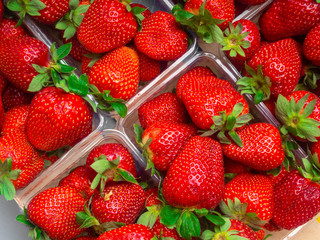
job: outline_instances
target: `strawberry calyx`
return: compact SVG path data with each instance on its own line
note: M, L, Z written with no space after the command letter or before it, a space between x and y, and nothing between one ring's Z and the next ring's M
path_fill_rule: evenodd
M0 161L0 195L4 196L6 200L13 200L15 196L16 191L14 186L11 180L17 180L21 171L20 169L14 169L13 171L12 167L13 161L11 157L10 157L4 160L4 162Z
M225 222L223 225L214 227L214 231L208 230L206 230L202 233L201 238L201 239L206 240L248 240L248 238L239 236L239 231L235 230L231 230L231 222L229 218L223 217L222 217Z
M146 207L147 211L140 215L139 219L137 221L138 224L141 224L146 226L150 228L152 228L154 225L159 216L162 206L163 205L151 205L153 206L148 206Z
M219 26L224 20L214 18L209 10L205 8L206 0L205 0L198 10L196 10L192 13L188 11L183 9L182 5L178 4L173 7L172 13L176 20L179 24L196 32L196 33L201 39L207 43L211 43L215 42L220 43L223 39L223 33Z
M236 57L238 53L241 56L245 57L245 52L242 50L249 48L252 44L248 41L243 39L245 38L251 33L247 32L243 32L242 34L243 29L243 25L239 23L238 23L235 28L234 26L230 21L229 24L229 28L227 28L224 32L225 37L223 39L220 43L223 47L222 50L225 51L230 51L229 53L230 57Z
M304 85L305 85L314 90L315 89L318 87L317 83L320 78L320 73L319 66L313 65L314 64L309 64L304 67L304 74L303 81Z
M257 215L255 212L247 212L247 209L248 203L241 203L241 201L237 198L235 198L233 202L231 199L227 199L227 203L223 201L220 202L219 206L223 214L224 214L228 217L241 221L252 228L254 230L260 230L262 226L266 224L267 222L268 221L261 220Z
M120 163L120 157L118 157L114 160L108 161L105 154L104 156L103 154L98 157L99 158L95 157L94 159L94 163L93 163L89 166L97 172L97 173L96 177L94 179L91 184L91 189L96 189L100 183L100 193L103 194L103 191L108 180L119 181L125 181L130 182L135 184L139 184L138 183L133 175L129 172L123 169L118 167Z
M69 5L69 10L64 17L59 20L55 25L56 29L63 30L64 32L63 39L64 37L67 41L68 40L74 36L82 21L84 17L84 16L88 9L90 5L85 4L81 5L79 3L81 2L78 0L70 0Z
M320 182L320 164L319 160L318 155L317 153L313 154L312 155L309 149L308 150L308 158L302 158L302 164L304 166L298 166L297 169L303 177L308 179L313 182Z
M126 6L127 11L132 13L134 16L136 20L138 25L138 29L140 30L142 26L142 21L144 18L145 17L141 14L147 9L140 7L131 7L130 4L133 1L131 0L120 0L120 2Z
M219 116L213 116L213 120L214 124L211 126L211 130L205 132L202 136L209 136L217 132L218 132L217 137L221 143L228 144L232 143L231 142L229 138L230 137L238 146L243 147L242 141L241 140L235 129L239 128L245 125L250 121L254 118L253 117L250 113L245 113L247 114L240 115L242 112L244 108L243 103L239 102L240 103L235 104L232 111L228 116L225 111L223 111L219 112ZM229 137L226 136L226 132L227 133Z
M254 96L254 100L255 104L257 104L270 98L270 94L271 94L270 88L272 84L269 77L263 75L262 66L263 65L258 65L257 70L258 71L256 71L248 65L245 62L245 68L246 72L252 77L247 77L247 76L240 78L237 82L238 88L241 92L241 94L253 94Z
M315 138L320 136L320 128L319 130L320 123L314 119L307 117L313 112L316 103L316 99L311 101L304 107L305 104L310 94L306 94L296 103L292 96L290 102L284 96L280 95L278 96L276 104L275 112L277 119L284 125L280 128L280 132L285 135L289 133L295 136L300 138L305 139L311 142L315 142L318 140Z
M24 19L27 14L31 16L38 16L42 15L38 12L43 9L47 7L46 6L42 1L38 0L9 0L7 4L8 9L15 12L18 12L19 19L16 25L16 27L20 26L22 23Z
M26 225L30 228L29 233L29 237L30 237L34 240L50 240L50 237L41 229L37 226L32 223L29 219L28 217L27 210L28 209L24 208L24 213L23 215L21 214L16 217L16 219L17 221L25 224Z

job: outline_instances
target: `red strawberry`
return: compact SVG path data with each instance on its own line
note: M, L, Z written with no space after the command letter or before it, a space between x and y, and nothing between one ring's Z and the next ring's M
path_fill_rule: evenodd
M166 61L170 61L175 60L182 56L186 52L188 48L188 42L187 35L179 26L174 17L170 14L166 12L161 11L157 11L150 16L142 21L142 30L135 35L134 41L139 51L143 53L149 57L156 60Z
M168 171L163 182L163 194L167 202L174 207L185 208L203 208L212 209L218 205L222 198L224 190L223 169L222 153L220 144L216 141L208 137L193 136L186 144L183 149L174 161Z
M22 26L16 27L15 26L17 25L17 21L13 19L5 18L0 21L0 42L12 39L13 38L20 38L28 35L28 33L26 32Z
M289 172L282 164L281 167L280 172L277 173L277 175L267 173L267 174L271 180L274 186L282 180L282 178L284 178Z
M52 151L60 148L72 143L80 137L83 132L92 127L92 120L93 114L92 110L80 96L74 94L68 93L61 89L53 87L48 87L43 89L35 95L30 106L29 115L27 121L27 133L29 141L37 148L44 151Z
M319 23L311 29L306 36L304 41L303 44L303 50L304 56L314 64L320 66L320 23Z
M4 92L2 96L3 103L5 111L8 111L13 108L16 107L30 104L34 94L32 93L25 92L18 88L17 88L11 84L9 84L9 85L5 91Z
M155 223L151 229L152 234L159 237L160 240L162 236L164 238L166 237L171 238L175 240L184 240L178 233L176 229L171 229L167 227L163 224L161 223L159 219L157 219Z
M80 227L76 220L76 213L84 210L85 199L74 188L66 187L54 187L43 191L38 194L32 199L28 205L27 209L28 217L32 222L45 232L50 238L58 240L70 240L86 230Z
M18 131L16 130L25 132L26 130L26 122L29 112L29 105L21 105L23 106L18 106L13 108L6 113L4 120L4 122L1 134L4 135L11 132Z
M4 76L0 73L0 92L1 96L2 94L6 88L8 84L8 82Z
M305 223L313 218L320 210L320 185L312 180L304 177L296 170L289 172L276 186L274 190L275 202L274 215L273 220L276 225L282 228L288 229L292 229L297 227ZM314 175L310 174L309 177Z
M124 46L111 51L106 54L93 65L90 71L89 76L89 82L94 85L102 92L105 90L110 90L110 95L114 98L120 98L124 100L128 100L134 95L137 90L139 81L139 61L137 53L133 50L129 48Z
M177 98L176 94L168 92L161 94L154 98L143 103L138 109L138 115L141 126L145 129L152 124L158 121L166 121L178 123L188 123L189 119L187 112L181 100Z
M279 94L286 95L290 94L296 86L300 77L300 73L302 68L301 57L301 47L295 40L288 38L267 45L259 50L248 62L246 68L247 76L241 79L236 83L240 86L239 89L244 91L249 90L251 94L257 92L255 95L255 103L258 103L269 98L270 96L277 97ZM252 87L256 89L255 91L251 91Z
M131 3L130 6L132 8L136 7L143 8L146 10L141 13L142 14L144 18L146 18L150 16L152 14L148 8L141 4L137 3Z
M145 191L146 199L146 207L157 205L162 205L162 202L159 200L158 195L158 188L156 187L152 187Z
M88 57L84 56L82 56L81 63L81 73L83 74L87 74L88 76L91 68L90 66L89 68L89 63L90 63L92 59Z
M313 0L275 0L269 9L264 13L260 19L260 24L261 32L265 39L269 41L275 41L286 38L299 35L304 35L316 24L320 21L320 4Z
M64 37L63 39L63 43L65 44L70 42L72 43L72 47L70 53L70 54L75 60L80 61L82 60L83 55L88 54L89 52L79 41L76 35L74 36L68 40L67 41Z
M284 151L282 147L282 143L280 133L278 129L272 125L267 123L254 123L256 124L251 124L237 131L237 133L242 141L244 147L240 147L233 142L230 144L222 144L223 153L227 157L235 161L239 162L248 166L254 169L261 170L265 171L273 169L281 165L285 157Z
M34 77L38 74L31 64L35 64L46 67L49 65L49 50L47 46L42 42L36 38L28 37L24 37L22 38L13 38L9 41L0 42L0 70L8 80L14 85L24 91L27 91L30 83Z
M245 165L242 164L238 162L232 160L226 157L224 159L224 173L230 175L230 174L234 175L243 173L247 173L251 171L251 169Z
M133 224L144 208L146 197L144 191L140 185L126 182L121 182L110 185L105 188L102 194L97 194L93 196L91 204L91 210L92 214L101 224L107 222L119 222L127 224Z
M178 123L168 122L155 122L145 129L142 135L141 147L142 146L149 144L145 149L145 154L147 157L147 161L152 161L156 169L160 171L167 171L176 157L180 152L187 141L193 136L197 134L197 129L194 125ZM149 143L151 139L151 143Z
M108 231L104 233L97 238L97 240L120 240L118 239L125 240L151 240L154 236L150 229L143 225L139 224L132 224L125 226Z
M257 5L265 2L268 0L236 0L237 2L248 5Z
M103 53L125 45L134 37L137 31L137 24L133 14L127 11L125 4L116 0L97 0L91 4L78 30L78 40L90 51L96 53Z
M56 155L57 154L52 154L52 155L48 152L44 152L41 154L40 155L44 160L48 161L52 164L56 162L62 155L60 157L60 154Z

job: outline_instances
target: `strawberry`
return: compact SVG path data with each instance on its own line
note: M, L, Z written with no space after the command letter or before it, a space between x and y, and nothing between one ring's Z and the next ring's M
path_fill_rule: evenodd
M49 50L47 46L42 42L36 38L28 37L24 37L22 38L14 38L9 41L0 42L0 70L9 81L18 88L22 89L23 91L27 91L30 83L34 77L39 73L33 68L32 64L40 65L46 67L49 65Z
M6 113L4 120L4 122L1 134L4 135L11 132L18 131L16 130L25 132L26 130L26 122L29 112L29 105L21 105L23 106L18 106L13 108Z
M27 210L28 219L39 228L45 231L44 235L56 240L70 240L86 230L85 229L81 229L76 220L76 213L84 209L85 200L76 189L68 187L53 187L39 193L34 197L32 199L28 205ZM34 234L37 234L34 230Z
M4 123L5 113L3 106L2 100L1 98L1 94L0 97L0 131L2 128Z
M157 11L150 16L142 21L142 30L138 32L134 38L134 42L139 51L143 53L149 57L156 60L165 61L172 61L177 59L183 55L187 51L188 47L188 37L186 33L180 28L174 17L170 14L166 12L161 11Z
M268 0L236 0L237 2L248 5L257 5L265 2Z
M142 14L144 18L145 18L149 17L152 13L151 12L148 8L141 4L137 3L130 3L130 7L132 8L137 7L145 9L141 14Z
M274 211L274 204L273 185L269 177L263 175L257 174L248 173L244 173L236 176L225 186L225 192L223 197L223 201L230 206L230 200L228 203L228 199L233 201L237 198L242 203L247 203L247 212L254 212L261 220L266 221L270 220L272 218Z
M21 24L26 14L28 14L38 21L42 23L49 24L54 24L68 12L69 8L69 0L62 0L57 2L52 0L46 0L36 1L36 3L28 1L13 0L8 2L7 7L12 11L18 11L20 16L19 25Z
M8 40L16 37L19 38L23 37L28 35L28 34L24 29L22 26L16 27L15 26L17 25L17 21L13 19L7 18L5 18L0 21L0 42Z
M67 187L71 187L75 189L87 200L95 193L95 191L91 189L91 181L89 178L88 172L86 167L84 166L80 166L76 168L59 182L59 186Z
M3 103L5 111L8 111L13 108L16 107L30 104L34 94L32 93L25 92L20 89L16 87L11 84L9 84L2 96Z
M89 82L95 85L101 93L105 90L110 90L110 95L114 98L119 98L124 100L128 100L134 95L137 90L139 81L139 61L137 53L133 50L129 48L124 46L111 51L106 54L93 65L90 71L89 76Z
M120 239L127 240L151 240L154 236L150 229L143 225L139 224L131 224L125 226L108 231L104 233L97 238L97 240L116 240Z
M320 66L320 43L319 45L320 39L320 23L319 23L311 29L306 36L303 43L303 52L304 56L314 64Z
M29 141L37 148L44 151L52 151L72 143L80 137L83 132L92 127L92 119L93 115L92 110L80 96L65 92L61 89L53 87L46 87L36 94L31 103L29 114L27 121L27 133Z
M158 121L166 121L178 123L188 123L189 119L187 112L181 100L177 98L176 94L168 92L165 92L143 103L138 109L138 115L141 126L145 129L152 124Z
M319 112L320 106L320 99L314 94L308 91L303 90L299 90L293 92L285 97L280 94L277 100L275 112L277 118L283 125L281 129L284 134L289 133L293 135L296 138L301 141L308 141L315 142L319 139L320 135L320 116Z
M278 129L272 125L268 123L255 123L244 127L244 128L237 131L237 135L238 134L243 144L243 147L238 147L236 143L232 142L231 144L222 144L222 149L225 156L233 160L241 163L254 169L266 171L277 167L281 165L284 160L285 156L284 151L282 147L282 143L280 133Z
M247 63L245 67L246 73L246 77L239 79L237 83L241 91L246 93L255 94L255 103L258 103L271 97L277 97L279 94L286 95L290 94L296 86L299 80L302 66L301 59L301 47L296 41L290 38L287 38L267 45L259 49L259 50Z
M97 0L91 4L80 25L77 33L79 41L90 51L96 53L103 53L125 45L134 37L137 31L137 23L132 13L128 11L125 4L116 0Z
M74 36L68 40L67 41L64 37L63 39L63 43L65 44L70 42L72 43L72 47L70 53L70 54L75 60L80 61L82 60L83 55L88 54L89 52L79 41L77 38L76 34L75 36Z
M259 22L260 26L261 32L264 38L269 41L276 41L282 39L299 35L304 35L316 24L320 21L320 4L314 0L275 0L271 6L261 17Z
M235 175L243 173L247 173L251 171L251 169L245 165L242 164L238 162L232 160L226 157L224 157L224 169L225 177L228 176L234 177Z
M184 240L178 233L176 229L171 229L167 227L163 224L161 223L159 219L157 219L155 223L151 229L152 234L153 234L159 238L159 239L166 238L172 238L172 240Z
M290 172L282 165L281 166L280 171L275 175L271 173L271 174L267 172L267 174L271 180L273 185L275 186L278 182L279 183L282 179L283 178Z
M143 131L142 136L138 136L139 142L138 142L144 150L144 154L146 157L149 164L153 163L155 168L160 171L167 171L174 160L179 153L182 149L186 142L193 136L197 134L197 128L193 125L180 123L168 122L155 122Z
M7 87L8 86L8 82L4 76L0 73L0 92L1 96L2 94Z
M4 11L2 2L0 2L0 22L2 20L3 16L3 11Z

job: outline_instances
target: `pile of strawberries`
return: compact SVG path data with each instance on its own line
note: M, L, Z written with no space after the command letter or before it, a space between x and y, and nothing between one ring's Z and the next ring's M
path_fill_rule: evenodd
M9 200L14 198L16 190L26 187L50 162L54 163L61 154L91 133L93 116L98 110L115 111L124 119L127 113L126 102L136 94L139 87L157 78L168 62L176 61L188 51L190 38L186 31L192 30L207 43L219 42L222 50L244 77L237 81L238 91L229 81L216 77L214 69L198 65L179 75L170 91L161 91L150 99L146 99L138 108L138 122L132 127L136 134L136 143L146 160L148 173L160 176L161 182L153 183L140 172L130 148L113 140L95 147L87 153L85 165L76 167L54 187L48 188L33 197L17 220L31 227L30 235L33 239L78 240L98 239L103 240L128 239L132 240L239 239L261 240L268 237L265 231L291 230L306 223L320 212L320 163L318 157L320 153L320 94L318 86L320 58L320 0L274 0L256 23L245 19L231 23L236 15L246 7L267 2L263 0L192 0L177 2L171 13L161 11L151 12L143 5L129 1L107 0L81 1L9 0L6 11L0 0L0 194ZM48 27L57 29L65 44L59 47L53 44L50 48L24 30L22 23L27 13L36 21ZM279 127L256 119L244 94L253 94L254 104L264 103L279 122ZM75 75L75 69L63 59L70 53L81 65L82 76ZM298 148L297 141L309 153L309 158L296 159L294 152ZM6 16L11 11L18 12L18 21Z

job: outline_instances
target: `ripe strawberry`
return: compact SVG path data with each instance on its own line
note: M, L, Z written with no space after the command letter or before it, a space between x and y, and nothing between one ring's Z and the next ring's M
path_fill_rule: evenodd
M70 54L75 60L80 61L82 60L83 55L88 54L89 52L79 41L76 35L74 36L68 40L67 41L64 37L63 39L63 43L66 44L70 42L72 43L72 47L70 53Z
M267 173L267 177L268 175L272 182L272 183L274 186L280 182L289 172L283 165L281 165L281 169L280 170L277 174L277 175Z
M20 38L29 35L24 29L22 26L16 27L15 26L17 25L17 21L13 19L7 18L5 18L0 21L0 42L8 40L14 38Z
M61 89L53 87L46 87L36 94L31 103L29 114L27 121L27 133L29 141L37 148L44 151L52 151L60 148L72 143L80 137L83 132L92 127L92 119L93 115L92 110L80 96L74 94L68 93Z
M303 43L303 52L304 56L314 64L320 66L320 43L319 45L320 39L320 23L319 23L311 29L306 36Z
M0 73L0 95L2 95L2 94L7 87L8 86L8 82L4 76Z
M145 152L143 153L146 157L148 162L152 162L157 170L162 171L167 171L176 157L180 152L187 141L193 136L197 134L197 129L194 125L178 123L170 122L155 122L145 129L142 135L140 144L143 148ZM145 148L142 146L148 146Z
M282 39L299 35L304 35L316 24L320 21L320 4L313 0L275 0L271 6L262 16L259 21L261 32L265 39L269 41L276 41Z
M127 10L125 4L116 0L97 0L92 3L85 15L85 16L80 25L77 33L79 41L90 51L96 53L103 53L125 45L134 37L137 31L137 23L132 13Z
M171 238L174 240L184 240L178 233L176 229L175 228L171 229L167 227L163 224L160 222L159 218L158 218L155 223L151 229L152 234L153 234L159 238L160 239L162 238L160 237L167 238Z
M5 111L8 111L13 108L16 107L30 104L34 94L32 93L25 92L20 89L16 87L11 84L9 84L2 96L3 103Z
M186 144L183 149L174 161L168 171L163 182L163 194L167 202L174 207L185 208L203 208L212 209L218 205L222 198L224 190L223 169L222 153L220 144L216 141L208 137L193 136Z
M138 108L138 115L141 126L145 129L152 124L158 121L166 121L178 123L188 123L189 119L187 112L181 100L177 98L176 94L168 92L165 92L152 99L145 102Z
M151 240L154 236L153 234L148 227L145 226L140 224L131 224L125 226L108 231L104 233L97 238L97 240L116 240L120 239L127 240Z
M289 172L276 186L274 190L275 202L274 215L273 220L275 224L282 228L288 229L289 230L297 227L305 223L313 218L320 210L320 185L313 181L318 181L313 174L309 174L309 179L304 177L296 170Z
M255 103L258 103L269 98L270 96L277 97L279 94L286 95L290 94L296 86L300 78L300 73L302 68L301 57L301 47L296 41L290 38L288 38L267 45L259 49L259 51L246 63L248 64L245 68L247 73L245 75L248 77L244 77L237 82L241 91L248 93L255 94ZM255 87L255 91L251 90Z
M16 130L25 132L26 130L26 122L29 112L29 105L21 105L23 106L18 106L13 108L7 112L4 118L4 121L2 129L1 134L4 135L11 132L18 131Z
M236 0L237 2L248 5L257 5L265 2L268 0Z
M48 161L52 164L56 162L62 155L64 153L60 154L62 153L57 154L59 155L53 154L51 156L50 152L44 152L39 155L45 160L43 161Z
M89 82L94 85L102 92L105 90L110 90L110 95L114 98L120 98L124 100L128 100L134 95L137 90L139 81L139 61L137 53L133 50L129 48L124 46L111 51L106 54L93 65L90 71L89 76Z
M144 54L153 59L163 61L172 61L177 59L183 55L187 51L188 47L188 37L186 33L180 28L174 17L170 14L166 12L161 11L157 11L150 16L142 21L142 30L138 32L134 38L134 42L140 52L144 53Z
M154 205L158 206L162 205L162 203L159 199L158 196L158 188L156 187L152 187L150 188L145 191L146 199L146 207L154 206Z
M273 169L281 165L284 160L285 156L284 151L282 147L282 143L280 133L278 129L272 125L267 123L255 123L244 127L244 128L237 131L237 135L238 134L243 144L243 147L239 147L233 142L230 144L222 144L222 149L225 156L235 161L239 162L252 168L258 170L262 170L264 171Z
M130 7L132 8L137 7L145 9L141 14L142 14L144 18L146 18L150 16L151 15L152 15L151 11L146 7L144 5L137 3L130 3Z
M30 83L34 77L38 74L31 64L35 64L46 67L49 65L49 50L47 46L42 42L36 38L28 37L24 37L22 38L13 38L9 41L0 42L0 70L9 81L18 88L22 89L23 91L27 91Z
M88 76L91 68L90 66L89 68L89 63L90 63L92 59L88 57L84 56L82 56L81 63L81 73L83 74L87 74Z
M0 97L0 131L2 128L4 123L5 113L3 106L2 100L1 98L1 94Z
M70 240L86 230L80 227L76 220L76 213L84 210L85 199L74 188L66 187L54 187L43 191L36 195L30 202L27 208L27 212L29 220L36 225L45 232L50 238L58 240Z
M91 196L96 193L96 191L91 189L91 181L88 174L87 168L84 166L80 166L76 168L59 182L59 186L70 187L76 189L86 200L90 199Z
M92 214L101 224L107 222L119 222L127 224L133 224L144 208L146 197L144 191L140 185L127 182L120 182L122 183L117 183L106 186L102 194L95 194L92 199L91 206L91 210Z
M224 172L226 177L226 174L231 175L233 177L238 174L245 173L247 173L251 171L251 169L245 165L242 164L238 162L232 160L226 157L224 157Z

